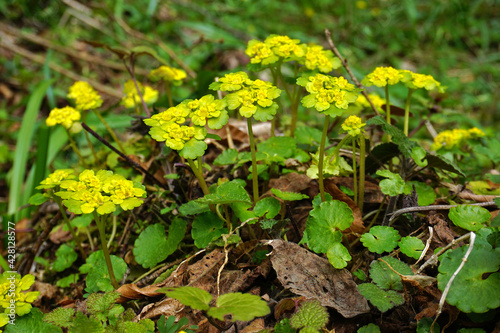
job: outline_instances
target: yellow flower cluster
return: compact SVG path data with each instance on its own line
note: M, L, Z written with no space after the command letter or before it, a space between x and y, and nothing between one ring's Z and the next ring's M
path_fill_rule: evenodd
M84 170L78 177L78 179L63 179L59 184L61 191L54 193L63 199L63 204L72 212L76 214L89 214L95 211L101 215L111 213L115 211L118 205L124 210L130 210L141 205L143 201L141 199L146 193L142 185L137 185L121 176L107 170L101 170L96 173L92 170Z
M78 110L88 110L95 109L101 106L103 102L101 97L93 88L88 82L81 81L77 81L69 88L69 92L67 97L73 99Z
M436 81L431 75L420 74L412 72L408 70L400 70L402 77L401 81L410 89L416 89L425 88L427 91L437 89L441 91L444 89L441 86L440 82Z
M359 90L354 85L349 83L344 77L333 77L321 74L317 74L314 76L304 76L298 79L297 80L297 85L304 86L309 94L302 99L302 104L307 108L312 108L312 107L321 112L328 111L332 111L334 116L339 114L339 109L347 109L349 103L355 102L359 94Z
M124 86L124 91L123 91L125 95L122 99L121 104L128 108L133 108L141 104L141 100L134 83L132 80L128 80ZM138 86L140 90L145 103L149 105L155 103L158 98L158 91L148 86L144 86L139 82L137 82Z
M251 64L256 64L269 65L281 61L285 62L290 61L297 61L308 69L313 70L317 69L321 72L328 73L341 66L340 60L334 56L332 52L323 48L322 46L313 44L300 44L300 40L291 38L287 36L277 35L271 35L266 38L264 42L256 40L249 40L245 53L251 58Z
M240 115L247 118L254 116L259 110L269 114L267 117L272 117L276 113L277 105L273 100L280 96L281 90L274 86L269 82L263 81L259 79L253 81L249 79L246 73L241 72L227 74L217 82L211 84L209 88L215 90L232 91L225 98L228 108L232 110L239 108Z
M350 115L344 122L341 126L344 131L348 132L348 134L354 137L360 135L366 123L362 123L361 118L357 116L353 115Z
M5 272L0 275L0 309L3 309L5 314L22 316L29 313L32 307L31 303L36 300L40 293L39 291L27 292L22 292L29 289L36 279L33 275L28 274L21 278L20 274L8 272Z
M62 181L66 179L71 179L75 177L73 175L74 171L73 169L59 169L54 172L50 174L47 178L40 182L40 185L35 188L40 189L50 189L60 185Z
M381 98L379 95L375 94L368 94L368 96L374 105L377 109L383 111L382 109L382 105L386 103L385 99ZM363 94L359 94L357 101L356 99L356 104L365 108L370 108L371 106L367 99L365 98Z
M50 113L46 121L46 125L50 127L60 124L64 126L67 129L71 128L73 124L81 119L81 115L79 111L78 111L72 107L67 106L63 108L54 108Z
M165 141L166 146L170 147L171 149L178 150L182 150L187 142L193 139L200 141L205 139L207 133L205 127L194 126L190 126L180 125L174 122L170 122L164 124L160 126L153 126L149 132L152 138L157 141L161 142ZM144 119L145 123L149 125L146 121L148 119Z
M161 80L172 82L176 85L180 84L183 79L187 77L186 72L180 69L175 68L167 66L160 66L160 67L151 71L148 76L151 81L155 82Z
M377 67L373 72L369 74L363 79L362 84L366 86L370 86L374 85L378 87L383 87L388 85L392 85L396 84L402 80L403 74L398 70L392 67Z
M208 119L219 118L226 107L226 102L222 99L215 99L213 95L206 95L199 99L196 99L185 103L191 111L191 115L190 115L192 123L197 126L205 126Z
M436 151L442 148L449 150L455 147L460 148L467 140L472 139L476 139L485 136L485 133L481 130L475 127L468 130L463 129L459 129L447 130L440 133L434 138L434 142L429 149Z

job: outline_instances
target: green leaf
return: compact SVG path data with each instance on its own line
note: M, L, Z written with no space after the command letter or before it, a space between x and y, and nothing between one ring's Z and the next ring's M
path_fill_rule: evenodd
M397 272L403 275L414 275L411 269L404 263L395 258L388 256L381 258L381 259L388 263L390 267L385 263L379 260L375 260L371 263L370 268L370 276L375 284L381 288L386 289L399 290L403 290L403 285L401 281L401 277L389 268L391 267Z
M229 117L227 110L222 110L220 116L216 118L211 118L207 120L207 124L210 129L220 129L225 125L227 124Z
M310 300L312 301L307 301L302 304L299 309L290 319L290 324L292 327L297 329L305 327L311 328L317 330L319 330L325 326L328 322L329 317L326 309L322 306L318 300Z
M179 207L179 211L182 215L186 216L191 215L195 215L206 212L210 210L209 205L204 203L200 203L196 201L192 200L184 204Z
M405 184L405 192L411 192L414 186L417 193L418 199L418 206L426 206L430 205L434 203L436 199L436 194L433 188L427 184L417 181L410 181Z
M255 218L256 216L254 211L248 210L253 206L250 204L245 203L241 203L237 202L239 203L232 203L229 205L235 216L242 222L246 221L252 218ZM257 219L248 222L249 224L253 224L257 222Z
M194 220L192 224L191 234L195 244L199 248L205 248L209 243L218 238L224 233L223 227L224 223L215 213L210 211L198 215Z
M205 311L209 309L209 304L212 300L212 296L206 291L198 288L187 286L182 287L174 288L163 288L156 290L156 292L165 293L169 297L177 299L181 303L194 309Z
M341 241L342 237L340 230L344 230L351 226L352 222L354 221L353 212L346 203L336 200L323 202L311 211L307 220L306 229L308 237L308 245L315 253L326 253L333 244Z
M396 144L403 155L407 158L409 158L412 150L417 144L409 139L400 129L394 126L389 124L380 116L375 116L367 121L367 126L374 125L380 125L385 133L391 136L392 141Z
M431 333L431 327L433 322L433 318L423 317L417 324L417 333ZM436 321L433 328L432 333L438 333L441 331L440 326Z
M222 153L218 155L216 159L214 160L213 164L218 166L223 165L227 165L236 164L238 161L238 151L235 149L227 149L223 151L222 152Z
M274 102L270 107L264 108L259 105L257 105L257 110L253 116L255 120L262 121L268 121L272 120L277 112L278 106L278 104Z
M255 215L259 217L265 216L267 219L271 219L278 215L281 209L281 205L279 201L273 197L267 197L258 201L255 206L254 211Z
M56 260L55 260L53 265L53 269L58 272L61 272L70 267L73 263L78 257L78 256L74 249L66 244L62 244L58 249L56 252Z
M184 148L179 151L179 155L184 158L189 159L193 159L193 160L199 157L203 156L207 148L207 144L203 141L198 140L194 138L191 139L185 143Z
M319 130L313 127L305 126L301 126L295 129L295 139L300 143L310 145L317 145L321 142L322 132Z
M79 274L71 274L57 281L56 285L61 288L67 288L71 286L71 284L78 282L79 278Z
M172 222L169 228L169 233L168 238L166 238L164 228L162 224L156 224L148 226L138 237L135 242L133 251L136 261L145 268L152 268L160 262L164 260L177 249L177 246L184 237L187 225L185 221L179 218L175 218Z
M292 192L281 191L281 190L272 187L271 191L275 196L285 201L296 201L304 199L308 199L309 197L308 195Z
M369 233L363 234L360 239L364 246L368 248L370 252L374 252L380 254L384 252L389 252L393 250L397 245L398 241L400 238L398 231L391 227L387 226L375 226L370 229Z
M87 300L87 309L90 315L98 319L103 322L109 319L109 317L113 315L117 315L124 311L123 306L115 304L116 300L122 295L118 292L107 292L103 294L99 293L94 293L90 294Z
M49 198L45 196L41 193L35 193L34 195L29 198L28 203L32 205L38 206L47 201Z
M72 219L70 224L71 224L72 227L83 228L87 227L92 223L93 219L93 215L91 214L84 214L82 215L76 216L76 217ZM66 228L63 230L67 230Z
M428 161L424 158L426 158L426 150L423 148L419 146L414 146L411 152L411 157L415 162L418 166L422 167L426 167L428 165Z
M483 228L491 219L491 215L488 210L482 207L478 206L464 205L459 206L451 208L448 215L454 224L464 229L471 231L477 231Z
M59 327L67 328L73 325L75 310L70 308L57 308L52 311L53 312L48 313L43 317L43 321L49 323L53 324Z
M392 173L388 170L380 170L376 172L377 175L389 178L384 180L380 181L379 185L382 193L391 196L396 196L405 192L405 183L399 174ZM410 194L408 192L404 194Z
M225 315L232 315L231 321L249 321L257 317L268 315L270 313L270 309L265 301L262 300L260 296L251 294L233 293L220 295L216 302L216 307L213 307L208 310L208 315L220 320L224 320Z
M342 243L338 242L339 243L335 243L331 246L330 247L327 252L327 257L330 263L337 269L341 269L347 266L347 262L351 260L352 258L348 250Z
M83 274L87 273L86 282L87 287L85 290L90 293L100 291L109 292L114 290L109 275L102 250L92 253L87 259L86 263L80 267L80 272ZM112 265L115 276L118 281L122 279L127 269L127 265L123 259L114 255L110 255Z
M369 324L364 326L363 326L357 330L357 333L379 333L381 332L379 327L376 325L372 323Z
M428 162L428 167L434 168L447 171L458 174L464 177L466 176L464 172L456 165L445 157L443 156L433 154L428 152L426 156L426 158Z
M292 157L295 152L296 148L296 142L294 138L283 136L277 136L269 138L265 141L258 144L257 149L259 152L264 153L269 156L271 160L284 160L288 158Z
M422 240L416 237L410 236L406 236L408 237L403 237L398 244L402 253L403 253L409 257L416 259L419 259L422 252L425 246Z
M467 313L473 312L478 313L482 313L500 306L500 274L498 270L500 266L500 256L497 250L492 248L487 242L481 240L477 237L473 248L465 264L453 281L446 300L450 304ZM443 292L449 280L461 263L467 249L468 245L455 249L446 251L440 258L439 273L437 277L438 287Z
M26 315L15 318L15 325L7 325L1 329L4 329L4 333L63 333L62 329L50 323L43 322L43 313L37 308L32 308L30 313Z
M395 291L391 290L385 291L377 286L373 284L369 283L365 283L357 286L358 289L362 296L364 296L368 300L381 312L385 312L394 307L403 304L404 300L403 296Z
M274 326L274 333L296 333L296 330L291 327L288 318L284 318L286 319L283 319L278 323Z
M104 332L104 328L99 320L95 318L90 318L80 312L77 311L73 326L69 329L68 333L100 333Z
M246 190L241 185L234 181L229 181L231 182L226 182L218 186L215 193L205 195L204 197L196 200L197 202L207 204L227 204L237 202L241 202L249 204L253 204Z
M371 174L375 173L377 169L379 169L381 165L385 164L393 158L398 156L400 153L397 145L391 142L389 143L382 143L377 145L371 150L369 155L366 158L365 164L367 165L365 170L366 174Z

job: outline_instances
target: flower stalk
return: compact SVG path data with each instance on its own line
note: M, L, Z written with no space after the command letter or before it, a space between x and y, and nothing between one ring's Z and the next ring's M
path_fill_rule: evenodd
M119 288L119 286L114 273L109 252L107 245L104 222L105 218L104 216L100 217L95 210L93 213L99 232L102 249L108 271L112 285L115 290Z

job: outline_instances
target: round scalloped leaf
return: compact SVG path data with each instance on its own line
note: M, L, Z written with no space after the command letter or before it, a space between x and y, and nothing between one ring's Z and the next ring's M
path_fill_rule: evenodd
M465 205L461 205L456 207L451 208L448 215L454 224L464 229L471 231L477 231L483 228L491 219L491 215L488 210L482 207L478 206Z
M425 246L422 240L416 237L410 236L406 236L408 237L404 237L399 241L398 245L400 248L401 252L408 256L409 257L416 259L420 258L422 251L423 250Z
M198 215L194 220L192 224L191 234L195 244L199 248L205 248L209 243L218 238L225 232L223 228L224 222L214 213L210 211Z
M85 290L90 293L101 291L107 292L115 290L114 289L111 283L102 249L91 254L84 265L80 266L80 272L83 274L88 273L86 280L86 284L87 286ZM114 255L110 255L112 265L115 277L119 281L122 279L127 269L127 265L123 259Z
M379 260L375 260L371 263L370 268L370 276L375 284L381 288L386 289L399 290L403 290L403 285L401 281L401 277L389 268L388 264L397 272L403 275L414 275L411 269L404 263L393 257L387 256L382 258L387 264Z
M58 272L61 272L70 267L73 263L78 257L78 255L72 247L65 244L62 244L58 249L56 252L56 260L55 260L53 265L53 269Z
M256 216L260 217L264 216L264 213L267 219L271 219L273 218L280 212L281 208L280 202L275 198L273 197L267 197L258 201L255 206L254 210L253 210Z
M352 258L348 250L343 244L339 242L340 243L335 243L331 246L330 247L327 252L327 257L330 263L337 269L341 269L347 266L347 262L351 260Z
M405 192L405 183L399 174L392 173L388 170L380 170L375 173L380 176L386 177L389 179L384 179L380 181L379 185L382 193L391 196L395 196L401 194Z
M328 313L318 300L310 300L312 301L307 301L302 304L299 309L290 319L290 323L291 327L298 329L298 328L307 327L312 328L318 330L325 326L328 322Z
M363 234L360 239L364 246L368 248L370 252L374 252L380 254L384 252L389 252L393 250L397 245L400 238L399 232L393 228L388 226L375 226L370 229L369 233Z
M319 145L322 136L322 132L316 128L312 127L305 126L301 126L295 129L295 137L297 141L298 142L304 144L311 145Z
M209 309L209 304L212 300L212 296L206 291L198 288L187 286L182 287L172 288L165 288L157 289L156 292L165 293L169 297L176 299L184 305L188 306L194 309L205 311Z
M203 156L207 148L207 144L203 141L198 140L194 138L191 139L185 143L184 148L179 151L179 155L184 158L191 159L195 159L199 157Z
M225 150L220 154L217 157L214 161L214 165L220 166L223 165L227 165L236 164L238 161L238 151L235 149L230 148Z
M309 196L304 194L294 192L290 192L282 191L278 189L272 187L271 191L275 196L285 201L295 201L309 198Z
M364 326L363 326L357 330L357 333L379 333L381 332L379 327L376 325L372 323L369 324Z
M476 237L476 242L466 262L458 274L453 281L446 300L450 304L455 306L460 310L467 313L471 312L482 313L500 306L500 273L497 272L500 266L500 256L497 250L493 249L488 243L482 242ZM460 264L467 250L468 246L463 246L459 248L445 252L440 258L439 273L437 277L438 287L443 292L449 280Z
M257 110L253 116L255 120L262 121L269 121L273 119L275 114L277 113L278 105L278 104L274 102L271 106L264 108L258 105L257 106Z
M344 230L351 226L351 225L354 220L353 212L346 203L336 200L323 202L314 208L307 219L306 230L308 237L308 245L315 253L326 253L332 244L340 242L342 238L342 234L340 230Z
M227 204L239 202L249 204L253 204L247 192L242 185L237 182L233 180L233 181L223 183L217 187L215 193L207 194L202 198L195 200L200 203L211 204Z
M272 137L267 140L262 142L257 145L257 149L259 152L267 154L272 159L280 158L282 160L292 157L295 152L296 148L296 142L294 138L282 136L283 137Z
M222 110L220 116L216 118L211 118L207 120L207 124L210 129L220 129L225 125L227 124L229 117L227 110Z
M394 307L403 304L404 300L403 296L395 291L391 290L385 291L377 286L373 284L369 283L365 283L357 286L359 292L377 308L380 312L385 312Z
M40 205L48 200L49 198L45 196L41 193L36 193L30 197L28 201L29 204L37 206Z
M431 326L433 322L433 318L425 317L418 321L417 328L417 333L431 333ZM433 328L432 333L438 333L441 331L440 326L436 321Z
M208 310L208 315L215 318L223 321L226 315L232 315L231 322L239 321L249 321L257 317L265 316L270 313L270 309L265 301L262 300L260 296L251 294L233 293L229 293L220 296L216 302L216 307L213 307Z

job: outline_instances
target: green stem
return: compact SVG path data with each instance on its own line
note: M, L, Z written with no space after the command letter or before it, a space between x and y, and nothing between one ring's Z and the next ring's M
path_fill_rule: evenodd
M171 92L171 87L170 83L166 82L165 85L165 87L168 99L169 105L171 107L175 106L174 105Z
M119 288L113 269L109 252L107 245L106 239L105 228L103 221L99 218L99 216L95 210L93 213L99 231L101 244L106 264L112 285L113 285L114 289L118 289Z
M54 195L52 197L56 202L58 206L62 216L74 240L78 248L83 259L86 260L87 256L83 248L81 241L75 232L73 228L63 207L62 202L60 198Z
M405 110L404 129L404 133L407 137L408 136L409 130L409 122L410 104L411 96L415 90L411 89L408 89L408 93L405 105Z
M205 195L211 194L210 193L207 184L203 176L203 171L197 166L196 165L192 159L187 159L188 162L193 172L198 180L200 186L204 194Z
M259 200L258 175L257 169L256 152L256 148L255 141L253 133L252 123L251 118L247 118L247 123L250 145L251 150L252 166L252 181L254 204Z
M113 130L109 125L105 119L104 119L100 113L100 112L95 109L93 111L98 118L105 127L110 135L111 135L113 139L119 147L122 152L125 153L125 149L124 148L121 144Z
M322 202L326 201L324 190L323 170L324 158L325 144L328 132L329 123L330 119L330 116L326 115L325 116L324 125L321 139L319 152L318 167L318 176L319 188Z
M68 138L70 145L75 153L76 153L80 161L86 169L88 166L76 145L75 141L73 139L69 130L70 129L65 128Z
M352 143L352 149L353 177L353 178L354 200L356 205L358 205L358 191L357 180L356 161L356 142L355 138L353 138Z
M358 202L358 206L362 215L363 209L364 200L365 186L365 165L366 151L365 138L362 134L359 138L360 153L359 172L359 187L358 196L359 194Z
M389 89L389 85L388 83L385 87L386 106L386 122L389 124L391 124L391 115ZM391 140L391 138L388 134L386 137L386 142L390 142Z

